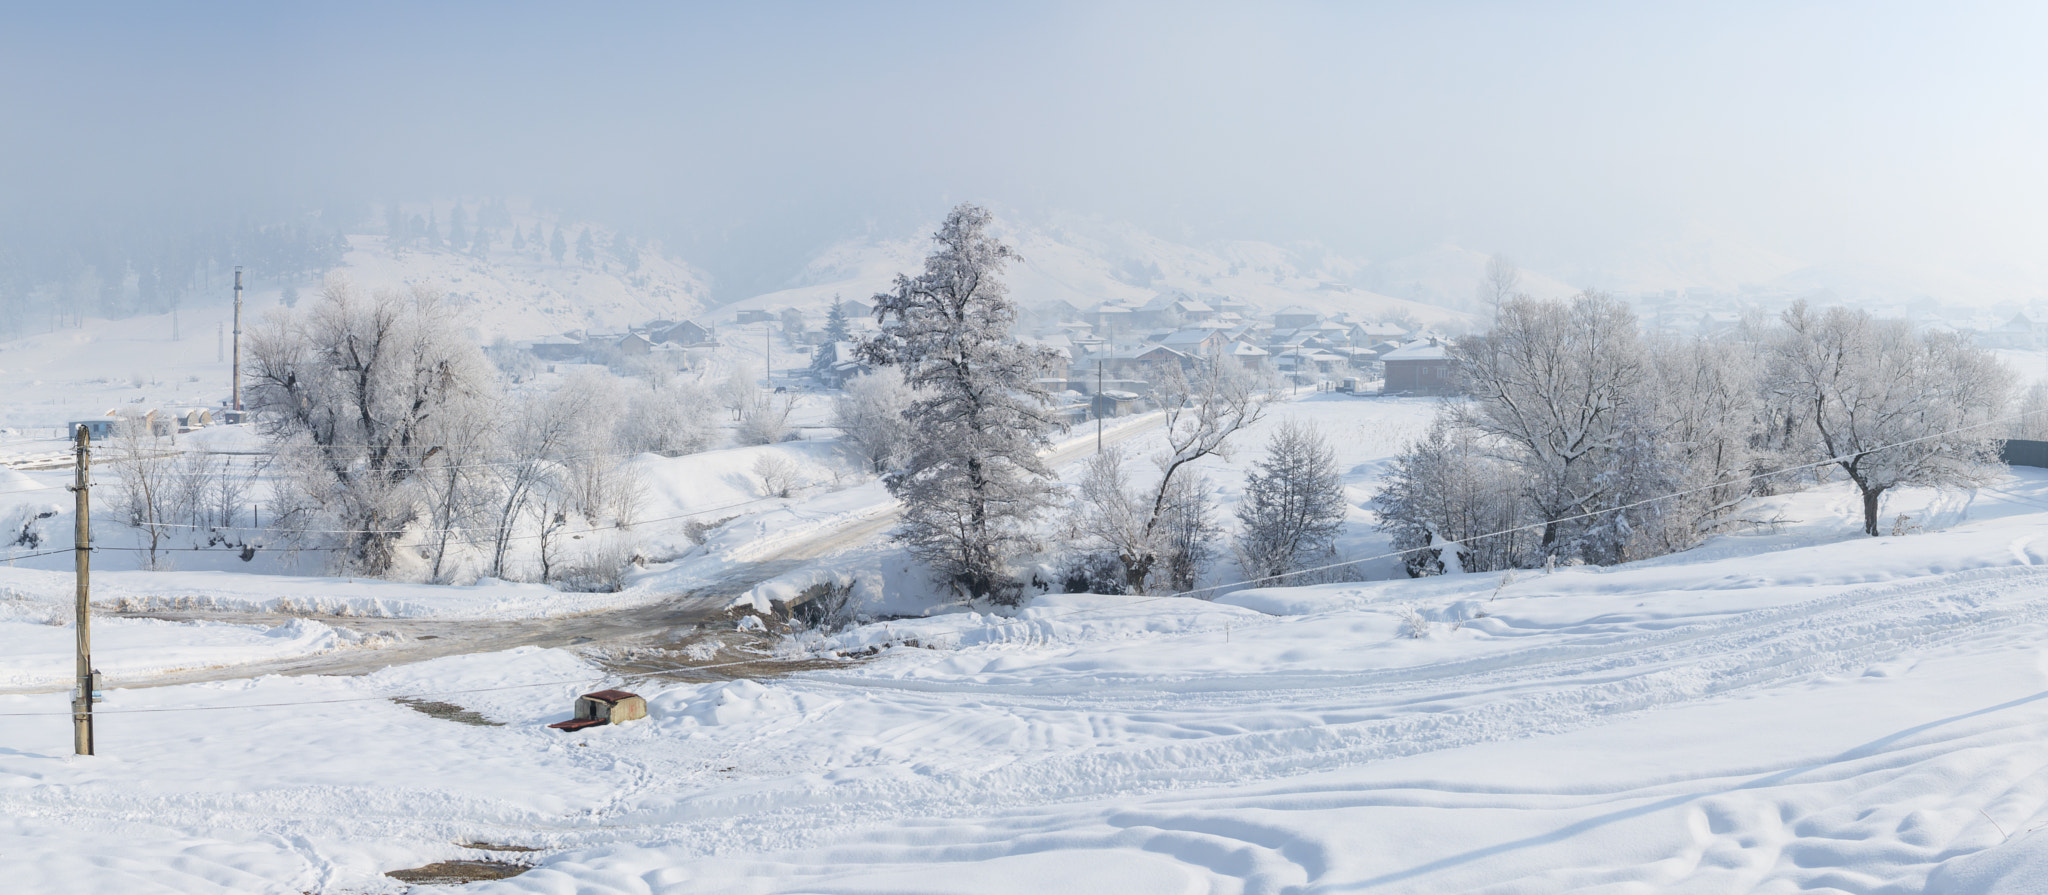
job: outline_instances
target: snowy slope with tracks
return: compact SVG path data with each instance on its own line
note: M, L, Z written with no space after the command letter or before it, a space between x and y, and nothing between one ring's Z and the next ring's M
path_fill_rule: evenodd
M1829 488L1780 499L1781 527L1723 537L1692 553L1608 569L1460 576L1240 592L1214 602L1078 595L1043 598L1012 618L965 611L877 623L839 635L839 646L884 645L873 660L774 680L688 683L616 678L567 651L536 649L444 658L355 677L273 677L119 692L101 722L102 757L71 759L61 694L0 697L0 856L36 891L403 892L383 871L456 858L504 857L463 843L530 845L534 871L470 888L482 892L1438 892L2017 891L2048 858L2048 762L2036 744L2048 730L2048 474L2025 472L1974 495L1903 492L1891 508L1930 523L1925 534L1866 540L1845 524L1851 495ZM651 719L567 736L539 726L566 717L570 695L617 684L650 696ZM454 703L502 726L465 726L392 701L407 695Z

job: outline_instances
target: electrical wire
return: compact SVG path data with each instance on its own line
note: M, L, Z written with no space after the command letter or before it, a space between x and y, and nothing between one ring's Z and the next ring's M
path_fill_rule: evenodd
M593 532L614 530L689 518L769 501L782 498L765 497L673 515L593 527L578 530L529 535L510 536L505 540L524 540L546 537L573 536ZM439 529L406 528L383 530L300 529L261 529L266 534L328 534L351 535L460 534L476 530L459 528ZM151 527L208 530L214 530L228 527L163 522L139 524L135 528L146 529Z
M1679 490L1618 506L1563 517L1552 522L1573 521L1631 509L1667 499L1848 461L1854 458L1966 432L2000 425L2048 411L2032 411L1828 458L1785 467L1711 485ZM1425 545L1292 572L1285 576L1265 576L1130 601L1111 607L1088 607L989 625L984 630L1034 624L1101 612L1116 611L1153 602L1185 598L1204 593L1401 556L1438 547ZM388 700L397 697L381 696L224 706L188 706L94 712L105 715L288 707ZM456 695L577 683L588 678L541 683L441 691L425 695ZM1540 528L1549 523L1530 523L1470 537L1464 541L1479 540ZM680 673L759 663L757 659L700 666L683 666L666 673ZM29 712L21 713L0 713L0 717L54 717L74 715L70 712ZM664 673L653 672L621 676L627 680L657 677ZM764 498L727 507L759 502ZM59 550L37 555L70 552Z
M76 552L76 548L72 547L10 556L0 557L0 561L11 563L16 560L45 556Z
M257 708L272 708L369 702L461 695L576 684L588 686L589 676L524 684L436 691L427 693L401 694L333 699L208 706L175 706L154 708L94 710L93 715L112 715L234 710ZM598 682L615 678L626 681L651 679L673 674L758 664L762 660L750 659L709 665L683 666L667 671L617 675L603 675ZM58 712L0 712L0 717L48 717L73 716L75 712L62 711Z

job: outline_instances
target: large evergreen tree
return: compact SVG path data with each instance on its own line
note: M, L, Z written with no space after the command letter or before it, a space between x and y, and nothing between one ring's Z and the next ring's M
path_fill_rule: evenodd
M876 363L900 365L918 397L905 413L918 434L905 467L887 476L886 485L905 505L905 522L896 535L942 580L963 596L1021 603L1023 590L1009 566L1028 546L1028 521L1050 502L1050 474L1038 457L1051 424L1047 399L1035 382L1046 358L1017 341L1011 333L1016 311L998 277L1015 252L985 232L993 216L985 209L967 203L953 209L934 238L939 244L917 277L898 275L893 291L876 295L875 313L883 331L861 348Z
M836 294L828 314L824 332L826 343L851 341L852 337L850 327L844 312L843 303Z
M590 228L586 225L582 230L576 242L576 254L579 262L587 266L595 264L597 259L594 239Z
M556 226L553 231L551 238L547 244L549 254L557 265L561 264L566 257L567 249L567 243L560 227ZM535 224L537 231L539 225Z

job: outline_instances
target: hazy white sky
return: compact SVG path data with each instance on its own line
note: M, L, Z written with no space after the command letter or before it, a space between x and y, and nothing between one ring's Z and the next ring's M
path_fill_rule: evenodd
M1646 247L1710 235L1815 264L1888 263L1949 270L2034 272L2044 227L2048 8L2038 4L1149 4L481 4L13 5L0 16L1 201L14 210L166 208L206 198L227 204L517 193L695 245L706 267L774 267L863 226L900 230L966 198L1031 212L1090 212L1186 238L1312 239L1365 257L1449 240L1557 266L1614 264Z

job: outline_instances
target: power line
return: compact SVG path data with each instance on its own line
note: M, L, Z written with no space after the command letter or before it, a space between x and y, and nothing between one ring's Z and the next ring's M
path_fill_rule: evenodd
M0 561L11 563L17 559L33 559L33 557L52 557L58 553L74 553L77 547L67 547L58 551L41 551L41 553L17 553L11 557L0 557Z
M117 710L96 710L95 714L129 714L235 710L387 701L392 699L448 696L577 684L582 684L590 678L584 677L526 684L434 691L428 693L248 704L209 706L181 706ZM644 680L685 671L702 671L760 663L759 658L707 665L684 666L668 671L621 675L602 675L599 682L615 677L622 680ZM0 717L42 717L58 715L70 716L71 712L3 712Z
M1576 514L1547 522L1516 526L1466 538L1461 543L1540 528L1547 524L1590 518L1646 505L1654 502L1843 462L1854 458L1966 432L1996 426L2048 411L2031 411L1849 453L1699 487L1675 491L1617 506ZM1082 615L1119 610L1158 601L1180 599L1217 590L1272 581L1292 575L1308 574L1442 547L1426 545L1296 571L1280 576L1267 576L1144 598L1111 607L1088 607L1026 619L1014 619L983 628L989 630L1071 618ZM100 714L128 714L286 707L389 700L395 697L381 696L224 706L193 706L111 711ZM440 691L424 695L457 695L578 683L588 678L529 684ZM758 663L758 659L679 668L674 671L701 671ZM768 500L764 498L647 522L666 521ZM68 712L29 712L21 713L0 713L0 717L58 716L72 714ZM628 680L658 677L660 672L622 676ZM60 550L17 557L71 552ZM145 550L149 548L106 548L113 549ZM606 530L607 526L586 531Z
M510 536L505 540L521 540L606 531L684 519L779 499L772 497L763 497L674 515L547 534ZM461 534L479 531L488 533L488 529L449 528L443 529L404 528L381 530L329 529L261 529L266 534L404 535L409 534ZM152 527L204 530L217 530L233 526L212 526L181 523L160 522L135 524L134 528L145 529ZM144 548L120 548L125 549L148 549Z
M2009 423L2048 411L2048 410L2024 412L1980 423L1802 464L1792 465L1742 478L1689 489L1684 489L1618 506L1551 520L1558 522L1573 521L1621 511L1676 497L1755 481L1807 469L1839 463L1853 458L1965 432ZM1087 607L1025 619L1016 619L987 626L981 630L992 630L1069 618L1081 615L1119 610L1158 601L1187 598L1226 589L1280 580L1285 578L1402 556L1430 549L1441 549L1441 545L1424 545L1296 571L1276 576L1266 576L1143 598L1110 607ZM1463 539L1459 543L1504 536L1525 530L1538 529L1549 523L1540 522L1508 528Z

